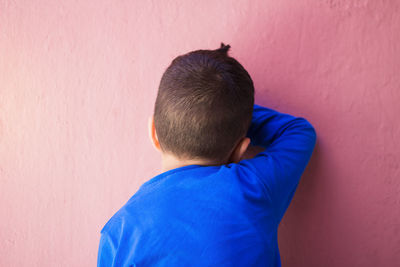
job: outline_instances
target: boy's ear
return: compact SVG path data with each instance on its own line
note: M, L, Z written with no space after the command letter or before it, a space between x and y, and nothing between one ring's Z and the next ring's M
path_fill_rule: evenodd
M148 119L148 131L150 140L153 146L157 151L161 152L161 149L156 132L154 122L154 117L152 116L151 115Z
M230 162L238 163L243 157L250 143L250 138L246 137L243 137L232 152L229 161Z

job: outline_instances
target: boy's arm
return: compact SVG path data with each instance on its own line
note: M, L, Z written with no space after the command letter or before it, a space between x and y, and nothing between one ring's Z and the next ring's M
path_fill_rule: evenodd
M269 194L276 210L278 221L280 221L292 198L302 174L310 158L316 142L316 133L314 127L305 119L276 111L259 105L254 105L252 122L247 134L251 141L251 145L265 148L265 150L258 153L254 158L243 160L239 163L244 166L258 177L264 186L266 194Z
M124 266L124 262L128 259L128 255L127 255L123 245L121 245L121 238L126 237L126 235L124 232L124 220L119 216L116 213L106 224L101 231L101 235L99 244L97 262L97 267Z
M116 247L110 236L106 233L101 233L100 241L98 250L97 263L97 267L113 266L113 264L116 252Z

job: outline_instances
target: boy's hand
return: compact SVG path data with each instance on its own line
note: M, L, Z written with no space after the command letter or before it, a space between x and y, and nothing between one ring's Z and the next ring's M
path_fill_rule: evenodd
M241 159L241 160L250 159L254 157L259 153L265 150L265 147L257 146L255 146L249 145L247 149L243 155Z

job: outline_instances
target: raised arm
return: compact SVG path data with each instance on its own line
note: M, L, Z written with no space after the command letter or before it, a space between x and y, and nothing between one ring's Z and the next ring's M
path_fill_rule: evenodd
M257 154L254 158L243 160L239 163L257 176L263 185L266 194L269 194L276 208L276 213L279 222L280 221L292 198L302 174L310 158L316 142L316 133L314 128L306 119L279 112L259 105L254 105L252 122L247 134L250 139L252 145L264 147L265 150Z

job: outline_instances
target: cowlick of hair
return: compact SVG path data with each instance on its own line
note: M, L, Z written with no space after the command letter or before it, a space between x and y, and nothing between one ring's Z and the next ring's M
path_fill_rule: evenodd
M219 49L217 49L217 51L222 53L226 55L227 55L227 53L231 46L229 45L225 45L225 44L221 42L221 45Z

